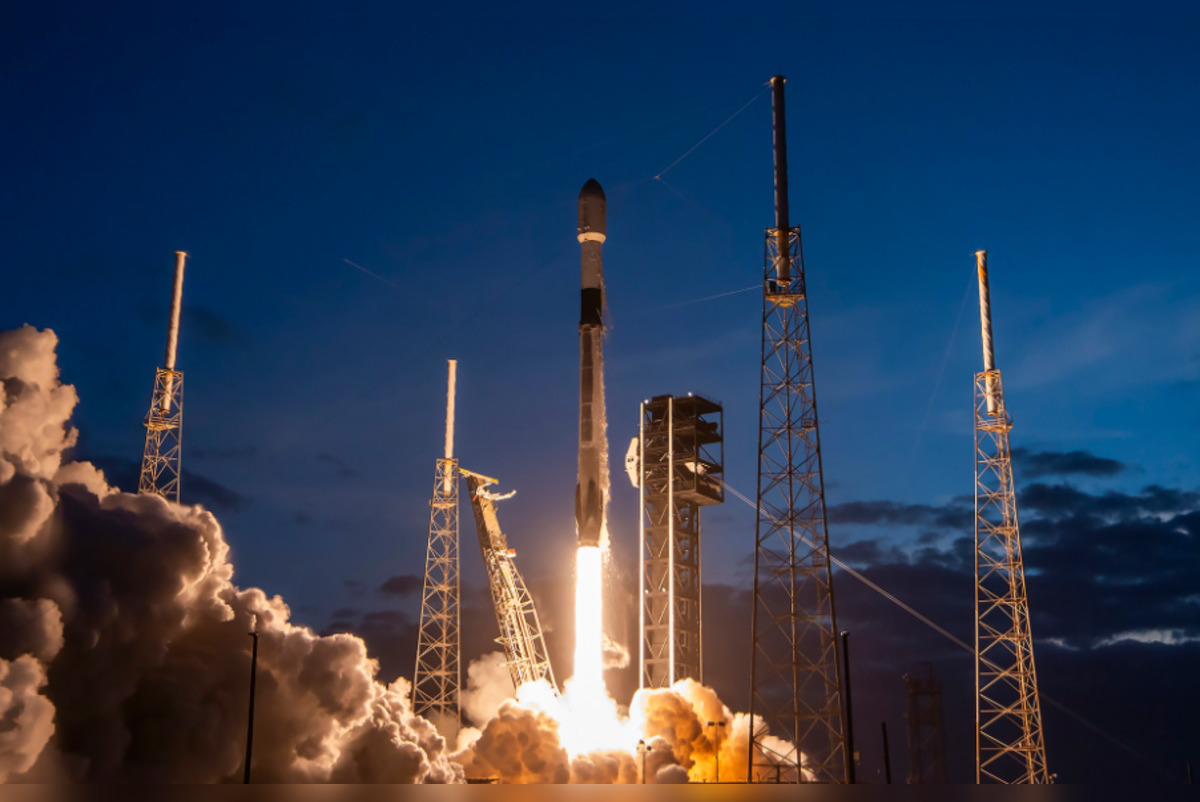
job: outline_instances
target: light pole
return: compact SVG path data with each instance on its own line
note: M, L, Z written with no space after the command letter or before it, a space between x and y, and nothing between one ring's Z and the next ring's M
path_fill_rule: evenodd
M720 740L719 736L715 738L715 782L720 783L719 774L719 762ZM708 721L707 724L710 727L716 727L725 728L726 722L722 720L718 722ZM714 732L715 737L719 731L718 730Z

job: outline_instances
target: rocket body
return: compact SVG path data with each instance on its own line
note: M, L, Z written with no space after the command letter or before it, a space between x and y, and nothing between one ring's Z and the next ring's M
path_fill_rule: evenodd
M602 350L604 293L602 247L606 233L606 202L602 187L591 178L581 190L578 203L578 239L581 245L580 383L578 481L576 492L576 519L579 546L599 546L602 537L606 494L608 485Z

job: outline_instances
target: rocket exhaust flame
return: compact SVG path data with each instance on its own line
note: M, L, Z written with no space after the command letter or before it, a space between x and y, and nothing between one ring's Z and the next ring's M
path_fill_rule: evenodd
M576 641L574 659L574 678L578 684L594 689L603 689L602 626L602 556L599 547L580 547L577 552L576 579Z

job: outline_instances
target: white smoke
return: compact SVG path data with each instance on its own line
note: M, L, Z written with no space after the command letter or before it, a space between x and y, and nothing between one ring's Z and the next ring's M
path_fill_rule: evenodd
M55 333L27 327L0 335L0 710L0 780L219 782L240 779L244 754L251 626L260 634L252 779L263 782L461 782L463 768L447 758L445 742L428 722L411 714L405 679L386 687L375 680L377 668L360 639L349 635L320 636L289 621L290 612L280 597L234 586L228 546L216 518L202 508L116 491L90 463L62 462L77 433L66 424L78 398L73 388L58 381Z

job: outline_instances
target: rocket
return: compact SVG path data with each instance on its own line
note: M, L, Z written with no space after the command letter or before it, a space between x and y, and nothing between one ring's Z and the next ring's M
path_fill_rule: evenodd
M578 238L581 248L580 381L578 477L575 506L579 546L600 546L607 487L607 459L602 350L604 291L602 256L601 249L606 237L606 199L600 184L594 179L589 179L581 190L578 201Z

